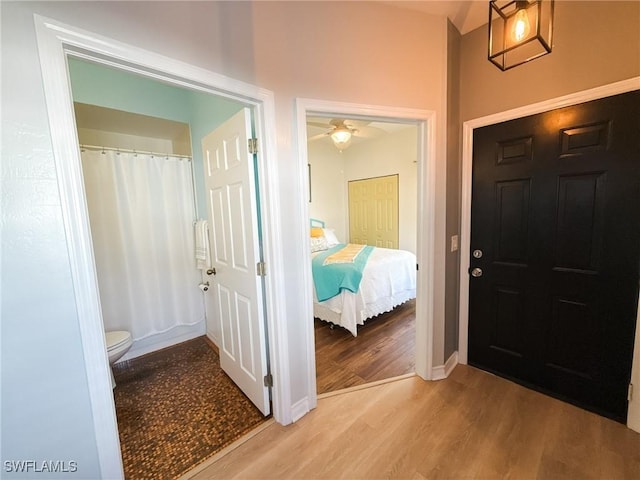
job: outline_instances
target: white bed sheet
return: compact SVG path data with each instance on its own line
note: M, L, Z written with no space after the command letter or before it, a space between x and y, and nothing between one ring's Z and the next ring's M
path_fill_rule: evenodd
M406 251L376 247L372 252L364 269L359 291L355 293L344 290L338 295L322 302L318 302L315 290L313 287L314 303L314 317L343 327L350 331L353 335L357 337L357 325L363 325L366 320L382 313L393 310L397 306L416 297L416 258L413 253Z

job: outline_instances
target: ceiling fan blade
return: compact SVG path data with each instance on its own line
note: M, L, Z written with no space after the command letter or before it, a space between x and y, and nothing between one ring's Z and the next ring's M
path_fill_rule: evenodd
M359 128L354 132L354 136L364 138L374 138L382 135L386 133L383 129L376 127L368 126L364 126Z
M328 130L332 127L331 126L329 123L311 122L306 122L307 126L311 126L321 128Z
M325 133L321 133L323 134L318 134L311 137L307 138L307 142L311 142L325 137L329 134Z
M360 130L361 129L363 129L368 126L371 122L372 121L365 120L361 120L345 119L344 122L347 127Z

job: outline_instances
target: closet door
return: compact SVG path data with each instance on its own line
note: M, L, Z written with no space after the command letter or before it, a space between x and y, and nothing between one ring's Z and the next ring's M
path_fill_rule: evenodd
M361 180L349 181L349 204L350 242L388 248L397 249L399 240L398 201L398 174Z

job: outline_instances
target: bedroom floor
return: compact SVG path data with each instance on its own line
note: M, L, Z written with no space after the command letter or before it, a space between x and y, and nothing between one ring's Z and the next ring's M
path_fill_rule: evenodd
M259 411L221 369L218 355L203 336L114 366L114 376L117 384L114 393L125 479L169 479L176 478L222 449L266 420Z
M414 372L415 368L415 300L411 300L391 311L366 321L364 325L358 327L358 336L354 337L346 329L339 327L331 329L329 323L314 319L316 355L316 381L318 394L326 393Z

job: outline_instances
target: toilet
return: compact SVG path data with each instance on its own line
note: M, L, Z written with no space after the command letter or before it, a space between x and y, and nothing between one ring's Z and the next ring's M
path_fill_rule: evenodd
M132 340L130 332L126 331L106 331L106 342L111 376L112 388L115 388L116 384L111 366L124 355L128 351L132 344Z

